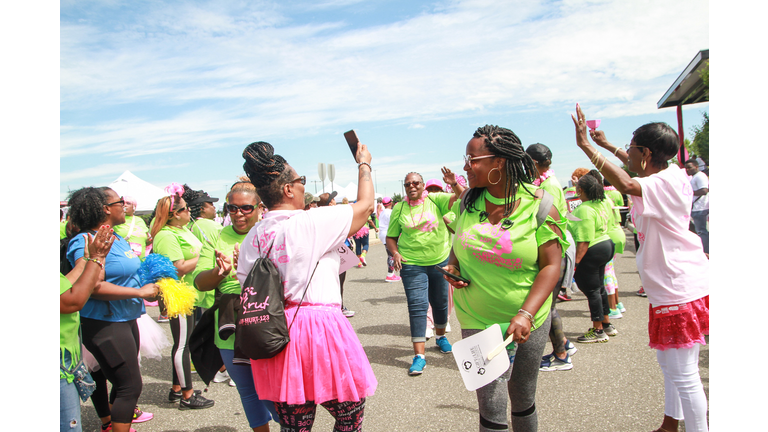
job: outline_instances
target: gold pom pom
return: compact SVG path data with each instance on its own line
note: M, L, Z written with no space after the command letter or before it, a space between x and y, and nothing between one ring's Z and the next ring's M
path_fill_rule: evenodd
M197 291L186 283L169 278L165 278L158 281L157 284L167 311L167 315L171 318L175 318L179 316L188 316L192 314L197 297Z

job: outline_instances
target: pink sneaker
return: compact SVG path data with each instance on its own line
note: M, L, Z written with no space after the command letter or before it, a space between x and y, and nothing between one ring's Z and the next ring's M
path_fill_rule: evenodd
M398 276L393 274L392 276L388 276L385 278L386 282L396 282L401 281L401 277Z
M134 411L134 415L133 418L132 423L140 423L148 421L152 419L153 418L153 414L152 413L144 412L137 406Z

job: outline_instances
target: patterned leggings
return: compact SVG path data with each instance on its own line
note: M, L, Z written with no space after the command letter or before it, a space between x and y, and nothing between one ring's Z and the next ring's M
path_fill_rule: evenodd
M279 402L275 402L275 407L280 418L281 432L307 432L311 430L314 422L317 405L311 401L306 402L308 403L291 405L286 403ZM362 430L362 424L364 415L365 397L358 402L339 402L335 400L325 402L321 404L336 420L333 432L339 432L345 431L352 432L357 432Z

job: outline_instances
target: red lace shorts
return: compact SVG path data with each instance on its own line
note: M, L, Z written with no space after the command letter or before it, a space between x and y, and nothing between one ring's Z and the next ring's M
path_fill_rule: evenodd
M648 326L650 341L649 346L654 349L663 350L674 348L689 348L698 343L702 345L706 344L704 336L709 334L709 296L704 297L684 304L652 307L649 304L649 321Z

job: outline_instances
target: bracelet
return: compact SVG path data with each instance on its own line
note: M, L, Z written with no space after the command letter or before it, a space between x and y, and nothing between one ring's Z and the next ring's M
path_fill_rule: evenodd
M617 147L615 151L614 150L614 155L617 156L617 154L620 149L620 147Z
M602 163L600 167L599 166L598 171L600 171L601 173L601 171L604 166L605 162L607 158L603 157Z
M522 315L530 321L532 330L535 330L535 327L534 318L530 313L525 310L521 308L521 309L518 310L518 315L522 314Z
M371 170L372 172L372 168L370 164L366 162L361 162L358 164L358 168L359 168L363 165L367 165L370 171Z
M596 150L595 152L591 158L590 160L593 165L596 165L596 161L597 163L599 156L599 154Z
M102 270L104 269L104 265L100 260L93 258L95 259L89 258L84 258L85 261L90 261L94 262L98 265L99 265Z

